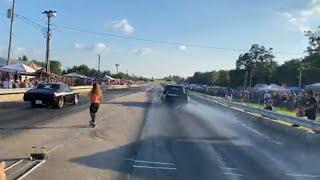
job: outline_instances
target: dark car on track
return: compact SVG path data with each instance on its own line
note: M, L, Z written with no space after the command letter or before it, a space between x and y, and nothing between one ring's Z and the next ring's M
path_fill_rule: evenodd
M162 100L165 102L172 103L181 103L185 104L188 103L189 98L186 91L184 86L180 85L166 85L163 92L162 96Z
M72 91L68 85L64 84L57 84L54 83L50 84L39 84L36 88L29 90L28 91L24 93L24 101L30 101L31 105L31 107L34 107L38 105L48 105L52 106L56 108L61 108L63 107L65 103L71 103L75 105L78 103L79 99L79 94L75 92Z

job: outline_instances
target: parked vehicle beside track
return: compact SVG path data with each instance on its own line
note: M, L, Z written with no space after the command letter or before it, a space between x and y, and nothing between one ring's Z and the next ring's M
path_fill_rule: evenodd
M31 105L31 107L34 107L38 105L48 105L52 106L56 108L61 108L63 107L65 103L71 103L75 105L78 104L79 98L79 94L75 92L72 91L69 86L65 84L54 83L51 83L47 84L39 84L36 88L29 90L28 91L24 93L24 101L29 101Z

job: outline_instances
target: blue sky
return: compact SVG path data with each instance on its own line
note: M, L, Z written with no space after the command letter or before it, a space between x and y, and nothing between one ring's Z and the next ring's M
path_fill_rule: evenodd
M73 0L16 0L16 14L29 18L38 23L45 25L45 18L40 12L51 9L58 12L56 17L52 19L53 27L51 59L61 60L64 69L73 65L86 64L91 67L97 67L97 54L100 53L102 57L102 68L114 72L116 63L120 63L120 70L124 72L128 69L130 74L158 77L177 74L183 76L190 76L196 71L205 71L234 68L236 59L241 52L184 46L184 44L195 44L234 49L249 49L252 43L256 43L271 47L281 53L276 53L276 59L280 64L294 57L302 57L307 45L307 41L302 32L307 29L314 30L320 25L320 2L313 0L271 0L265 1L257 0L171 0ZM25 54L32 59L44 60L45 42L42 30L25 23L16 18L14 24L13 49L13 57L17 58ZM9 26L8 21L5 16L6 10L10 4L11 0L0 0L0 56L6 57ZM72 31L62 28L65 26L79 28L97 32L110 33L125 36L181 43L181 46L130 40ZM296 53L294 54L283 54L282 52Z

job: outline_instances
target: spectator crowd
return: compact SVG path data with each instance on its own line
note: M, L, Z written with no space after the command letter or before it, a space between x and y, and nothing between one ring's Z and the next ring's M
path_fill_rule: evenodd
M57 76L32 76L22 75L17 72L13 73L3 72L0 71L0 89L6 89L25 88L33 88L39 84L40 83L65 83L70 85L72 84L72 80L71 79Z
M257 88L248 88L232 89L223 87L213 86L194 86L188 88L200 92L215 96L225 97L226 99L231 100L239 101L243 103L247 103L264 104L266 109L272 110L272 106L286 109L290 111L296 111L296 115L300 117L305 116L308 112L308 108L315 109L316 112L320 110L319 106L320 98L320 93L314 93L311 91L296 91L296 92L288 90L260 90ZM312 106L315 104L316 107ZM313 103L311 108L311 103Z

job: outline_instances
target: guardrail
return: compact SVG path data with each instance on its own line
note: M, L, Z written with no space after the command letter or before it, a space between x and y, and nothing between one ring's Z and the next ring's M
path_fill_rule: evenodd
M17 89L0 89L0 95L13 94L20 94L25 92L31 88L19 88Z
M22 94L26 92L26 91L32 89L30 88L19 88L15 89L0 89L0 96L3 95L18 94ZM103 85L105 86L100 86L104 89L118 89L134 87L138 87L140 85ZM79 90L88 89L92 88L92 86L71 86L70 88L73 90Z
M228 101L222 98L218 97L211 96L203 94L196 93L192 93L191 96L194 96L198 98L216 103L227 107L240 109L246 112L258 114L274 119L276 119L291 123L297 125L309 128L313 130L320 131L320 122L318 121L309 120L297 117L295 117L267 110L252 107L239 103Z
M19 88L15 89L0 89L0 95L4 95L17 94L22 94L31 89L32 88ZM75 86L73 87L69 87L73 90L88 89L92 87L90 86Z

